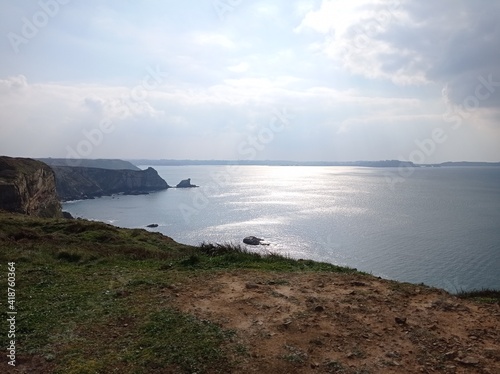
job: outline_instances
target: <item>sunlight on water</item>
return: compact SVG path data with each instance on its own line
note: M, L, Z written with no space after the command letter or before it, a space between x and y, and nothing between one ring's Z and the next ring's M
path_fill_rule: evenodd
M251 235L262 237L271 244L267 248L252 247L253 250L269 250L298 258L309 258L354 267L383 277L418 283L422 282L451 290L487 287L500 288L500 174L499 169L461 168L416 169L413 176L393 190L388 187L384 169L337 167L282 167L252 166L240 167L238 172L226 176L225 183L216 183L215 175L221 175L229 170L224 166L189 166L185 167L156 167L161 176L171 185L188 177L201 188L193 189L171 189L144 196L118 196L64 204L64 208L76 216L93 218L125 227L144 227L152 222L160 225L155 229L181 242L195 245L204 241L241 243L242 238Z

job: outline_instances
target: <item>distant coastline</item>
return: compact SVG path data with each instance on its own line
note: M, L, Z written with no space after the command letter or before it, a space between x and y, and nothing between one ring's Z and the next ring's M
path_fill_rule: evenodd
M158 160L144 159L128 159L129 162L135 165L169 166L212 165L210 166L218 165L266 166L340 166L363 167L418 167L410 161L391 160L369 161L345 161L341 162L323 161L300 161L278 160L185 160L163 159Z
M425 166L432 166L453 167L500 167L500 162L472 162L462 161L460 162L445 162L440 164L436 164L422 165Z
M185 159L181 160L175 159L127 159L127 161L135 165L170 166L179 166L208 165L212 166L221 165L268 166L339 166L362 167L500 167L500 162L473 162L467 161L451 162L447 162L431 164L415 164L409 161L393 160L365 161L301 161L279 160L189 160Z

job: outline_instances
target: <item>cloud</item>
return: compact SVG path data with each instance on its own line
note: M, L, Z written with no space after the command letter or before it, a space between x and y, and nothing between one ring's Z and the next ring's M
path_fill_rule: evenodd
M368 79L373 82L388 82L398 87L430 93L434 91L434 101L439 102L438 91L442 91L443 113L422 113L423 118L434 118L435 126L453 126L457 128L476 128L475 132L468 133L472 144L489 144L488 150L492 147L491 143L480 140L486 133L485 127L497 129L487 135L500 142L500 51L499 47L500 29L496 15L500 13L500 3L487 0L472 2L464 0L444 0L439 2L409 1L369 1L359 0L347 3L328 0L324 0L318 8L309 11L304 17L296 32L304 34L312 30L323 37L321 43L315 42L310 45L311 49L319 52L341 66L344 71ZM367 117L355 116L342 122L339 133L346 133L356 124L377 121L380 116L372 113ZM395 117L405 124L404 119L392 113L385 113L383 123L391 123ZM421 101L429 104L422 94Z
M21 91L25 88L27 87L27 81L25 76L23 75L19 75L17 76L9 77L5 79L4 80L0 79L0 93L6 93L16 91Z
M227 69L233 72L239 73L243 73L249 70L249 64L245 62L242 62L236 65L230 66Z
M144 144L157 144L162 138L171 143L170 151L175 150L183 154L187 149L201 157L209 152L213 144L225 144L218 154L227 158L238 158L237 149L239 142L268 125L274 111L283 107L296 114L299 121L285 133L281 134L282 139L260 156L273 155L285 158L289 149L285 139L294 142L302 137L301 126L308 126L314 136L325 137L325 133L331 133L333 137L338 126L347 126L345 121L354 113L358 116L369 116L376 107L376 112L391 111L393 107L411 112L418 108L418 102L413 99L367 97L353 90L342 91L324 87L312 87L306 90L296 88L297 79L284 76L273 79L255 78L227 79L221 84L193 90L166 83L149 92L144 100L135 100L131 94L132 89L120 86L99 85L27 84L24 90L31 100L17 101L15 91L4 95L3 102L11 109L3 111L2 119L18 129L25 129L12 135L8 144L4 143L5 149L22 149L25 139L20 133L50 130L51 136L44 135L39 156L58 153L63 158L67 146L77 144L82 138L82 132L96 128L102 120L111 121L116 130L106 138L107 145L95 150L96 158L111 147L122 148L121 144L130 143L132 139L143 139ZM163 157L163 148L147 147L155 150L159 157ZM131 158L136 147L128 147L125 153ZM202 148L196 140L201 137L206 141ZM312 122L307 120L308 116L317 118ZM311 145L303 143L306 148ZM30 120L24 114L29 114Z
M168 2L157 0L145 2L70 2L16 55L5 39L0 45L2 60L0 67L0 149L11 154L65 157L65 146L79 144L84 130L92 129L104 119L112 121L115 129L94 152L96 157L124 157L219 158L238 158L238 143L267 126L274 110L284 108L294 114L293 123L256 156L261 158L345 160L393 158L410 153L416 139L424 139L436 127L450 128L460 121L460 143L466 136L482 158L500 157L494 142L500 140L499 120L500 66L498 44L500 37L496 18L500 5L493 1L444 0L437 2L385 0L291 0L230 2L232 7L221 20L211 2ZM21 30L23 17L31 17L36 6L27 1L0 3L0 34ZM462 143L455 147L451 139L439 155L461 159Z
M203 34L195 35L194 39L196 44L215 46L226 48L234 48L234 43L231 39L224 35L218 34L208 34Z
M297 30L303 32L307 27L325 35L324 43L320 47L326 55L341 62L348 71L373 79L389 80L399 85L449 84L450 89L465 90L470 94L477 82L472 82L481 74L493 74L500 78L500 56L498 45L500 34L496 15L500 12L500 3L492 1L471 2L466 0L443 0L437 4L419 1L370 1L360 0L347 4L329 0L324 0L319 9L308 13Z
M119 98L113 97L105 99L94 95L87 97L85 97L84 102L90 111L103 118L109 120L121 120L133 117L143 118L146 117L155 117L162 113L154 109L149 102L142 100L135 100L123 90Z
M337 35L343 35L349 27L363 17L367 17L367 12L362 10L369 4L374 2L373 1L363 0L353 0L349 1L323 1L318 9L309 11L305 16L300 24L294 31L300 32L308 28L310 28L320 33L325 34L333 33Z

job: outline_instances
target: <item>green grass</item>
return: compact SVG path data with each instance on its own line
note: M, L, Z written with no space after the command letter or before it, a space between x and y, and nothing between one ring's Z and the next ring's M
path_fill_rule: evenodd
M187 267L205 269L226 269L241 268L271 271L301 271L351 273L356 271L356 269L342 267L327 263L313 261L311 260L293 259L284 255L268 252L261 253L253 252L239 245L227 244L218 244L202 243L199 249L202 254L194 254L189 258L184 260L181 265Z
M232 331L226 331L208 321L199 320L191 316L169 309L165 309L150 315L149 319L142 328L142 333L141 337L135 346L135 353L131 356L132 360L149 369L165 368L173 365L186 373L201 372L226 372L231 368L227 366L227 356L224 347L232 335Z
M500 290L484 289L480 289L482 290L462 291L458 292L457 295L460 298L465 299L469 299L484 303L496 303L500 304Z
M18 355L40 356L55 366L55 373L146 373L157 371L210 373L230 371L240 351L242 356L248 350L232 340L232 333L207 321L200 321L193 316L176 310L162 292L175 284L194 277L204 278L212 273L236 269L252 269L287 273L297 271L355 272L355 270L312 261L297 260L271 253L259 254L251 252L240 246L204 243L198 247L180 244L165 236L140 229L120 229L107 224L82 220L44 219L0 212L0 272L0 281L5 282L7 262L16 262L16 301L17 311L16 338ZM7 346L7 324L0 324L0 345Z

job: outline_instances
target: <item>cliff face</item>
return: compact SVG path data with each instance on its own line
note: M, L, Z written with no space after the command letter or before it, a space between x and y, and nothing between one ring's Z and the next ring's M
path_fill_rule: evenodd
M52 167L56 174L56 180L57 192L60 199L64 201L89 198L119 193L130 194L139 194L166 189L170 187L158 174L156 170L152 168L138 171L132 170L115 170L95 168L81 167L54 166Z
M55 176L53 170L47 165L39 161L25 158L20 158L0 157L0 209L42 217L62 217L61 205L58 200L56 190Z

